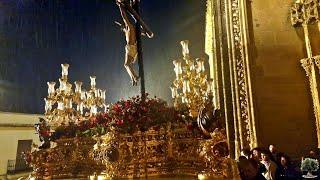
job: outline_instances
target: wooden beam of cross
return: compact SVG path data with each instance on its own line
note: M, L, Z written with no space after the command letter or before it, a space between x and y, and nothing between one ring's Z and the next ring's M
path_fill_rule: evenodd
M140 0L135 0L132 7L130 4L130 3L125 1L120 3L120 5L126 9L134 18L136 21L136 23L139 23L145 32L148 37L153 37L153 33L148 26L142 19L140 16L140 5L139 7ZM139 28L141 29L140 26Z

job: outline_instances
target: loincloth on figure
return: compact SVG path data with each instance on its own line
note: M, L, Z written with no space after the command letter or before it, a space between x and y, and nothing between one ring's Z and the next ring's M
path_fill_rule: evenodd
M133 45L128 44L125 46L126 54L133 58L134 62L137 58L137 53L138 55L137 47L137 43L136 43L132 44Z

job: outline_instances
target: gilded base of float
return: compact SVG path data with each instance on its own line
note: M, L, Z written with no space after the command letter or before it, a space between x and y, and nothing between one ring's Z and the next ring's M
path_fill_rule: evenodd
M179 128L174 129L170 127L167 129L151 130L144 132L138 132L131 135L118 133L110 132L103 136L94 138L80 138L58 139L56 147L39 150L32 152L32 156L31 164L34 170L33 175L36 179L75 179L88 178L97 180L99 179L130 178L141 178L156 179L160 178L177 179L194 179L198 178L203 179L207 177L215 177L215 179L233 177L234 173L231 159L227 158L226 140L223 131L216 130L210 139L204 139L200 134L188 131L187 129Z

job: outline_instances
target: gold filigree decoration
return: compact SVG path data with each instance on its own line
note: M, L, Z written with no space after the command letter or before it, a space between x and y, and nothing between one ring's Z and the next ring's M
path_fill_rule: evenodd
M82 178L96 173L99 174L103 171L104 165L95 161L91 155L92 148L96 141L91 138L81 138L77 137L75 138L64 138L57 140L54 147L47 149L39 149L33 148L32 152L26 155L26 158L29 158L28 161L33 168L32 176L38 179L56 179L73 177L76 178Z
M203 157L204 153L208 159L211 153L210 148L204 149L202 143L207 142L207 146L212 146L216 149L219 149L222 154L221 158L217 158L222 162L224 162L228 153L228 149L225 132L216 130L212 135L213 139L207 140L202 139L200 135L191 132L183 128L174 128L168 125L168 127L157 130L149 130L145 132L138 132L131 135L127 134L121 134L107 135L110 137L100 139L102 140L93 153L96 160L105 164L107 169L106 173L108 177L121 178L126 178L173 175L190 175L195 176L199 173L204 172L219 176L226 177L227 171L231 171L229 166L224 163L219 163L209 164ZM118 156L115 158L111 158L112 154ZM119 153L109 153L117 151Z
M248 82L250 78L249 75L251 75L247 72L247 68L249 65L246 58L246 49L244 49L244 34L246 33L244 29L242 29L242 24L246 22L241 22L241 9L240 0L231 0L231 21L232 25L231 26L233 45L234 70L234 74L236 83L235 82L236 98L237 98L236 103L239 110L237 114L239 119L237 123L238 123L240 138L241 147L252 147L256 144L256 140L255 127L252 125L254 120L252 115L250 114L254 113L250 111L250 106L249 102L252 97L251 92L248 86Z

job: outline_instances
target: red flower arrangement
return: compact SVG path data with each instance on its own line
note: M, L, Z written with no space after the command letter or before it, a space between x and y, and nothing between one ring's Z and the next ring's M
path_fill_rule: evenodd
M156 128L162 126L168 122L172 122L175 118L175 110L172 108L167 106L166 102L158 98L150 98L147 96L143 101L140 96L136 96L126 100L121 100L116 103L112 105L107 115L109 119L111 119L110 125L116 128L119 132L126 133L132 133L138 130L145 131L153 127Z
M173 107L169 107L166 102L158 98L149 98L148 96L143 100L140 96L136 96L126 100L121 100L112 105L107 113L101 113L77 124L71 123L67 125L62 125L58 127L51 135L51 140L55 140L64 137L68 138L78 136L85 136L102 135L106 133L110 128L112 128L121 133L127 133L131 134L138 131L146 131L152 128L157 129L162 126L166 126L168 122L172 122L177 121L180 117L174 109Z

